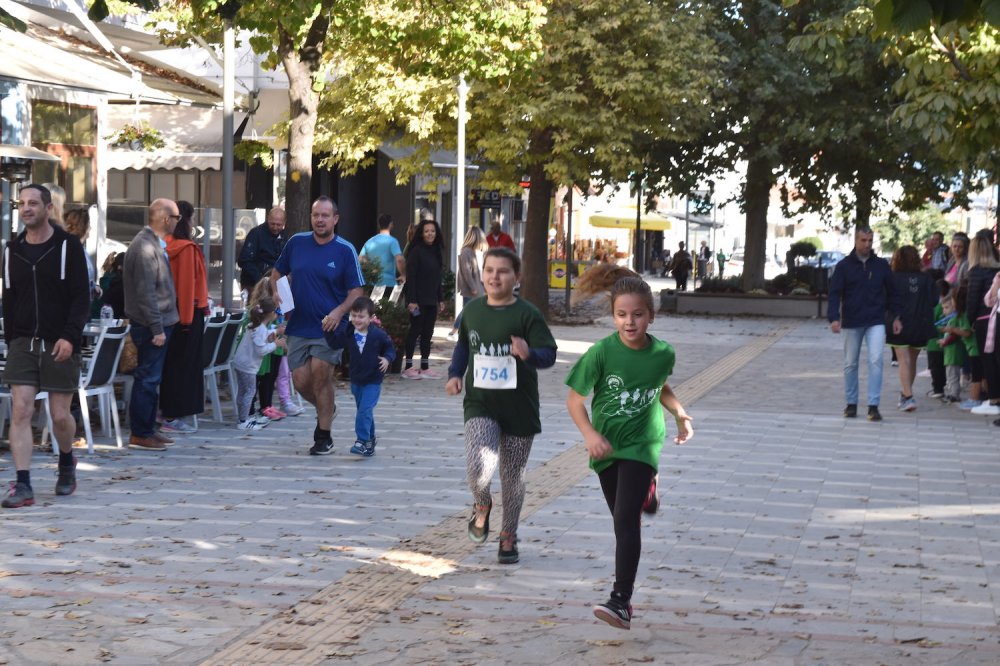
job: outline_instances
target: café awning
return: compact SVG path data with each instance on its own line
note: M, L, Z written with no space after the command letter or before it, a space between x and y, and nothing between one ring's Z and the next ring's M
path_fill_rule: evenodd
M7 144L0 144L0 158L10 158L31 160L52 161L60 161L60 157L45 152L32 147Z
M609 211L596 212L589 215L589 223L596 227L629 229L634 231L636 226L636 210L626 208ZM644 231L669 231L672 227L672 223L668 218L655 212L643 213L640 219L640 229Z

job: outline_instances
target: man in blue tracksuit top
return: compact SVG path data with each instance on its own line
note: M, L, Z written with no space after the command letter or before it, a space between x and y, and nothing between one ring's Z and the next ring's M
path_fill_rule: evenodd
M881 392L886 313L887 309L893 314L893 330L897 335L903 327L900 318L901 302L895 288L888 262L872 253L873 233L869 227L858 227L855 232L855 249L836 265L830 284L828 307L828 318L832 333L845 333L844 350L844 373L846 400L845 417L852 418L856 416L859 390L858 366L862 340L866 344L868 352L868 420L878 421L882 418L878 409Z

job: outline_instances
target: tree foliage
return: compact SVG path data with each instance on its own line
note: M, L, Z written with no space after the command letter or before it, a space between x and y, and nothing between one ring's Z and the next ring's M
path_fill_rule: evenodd
M371 44L344 63L351 73L333 83L324 96L321 131L323 145L340 168L350 168L388 137L414 152L394 164L404 177L428 168L427 150L455 147L455 75L464 70L471 85L467 131L469 152L481 161L480 185L511 191L526 173L531 180L524 253L523 295L547 311L547 253L549 205L555 183L621 183L643 169L647 149L657 138L687 139L708 115L706 91L716 84L714 47L704 38L708 15L688 2L633 0L590 1L555 0L547 4L544 24L533 14L493 21L498 35L526 35L509 21L539 25L539 43L497 38L507 54L482 48L475 68L459 69L448 61L430 62L389 46Z
M770 191L785 175L806 172L818 152L817 127L825 110L817 104L824 90L824 82L811 71L801 55L789 50L789 40L799 35L810 22L829 13L838 3L832 0L811 2L785 9L779 0L751 0L735 5L725 0L712 0L717 15L711 36L725 62L720 85L710 100L711 126L693 141L658 141L652 152L652 181L682 195L742 163L747 167L736 199L746 216L745 260L742 281L745 292L763 287Z
M938 26L961 26L970 27L986 21L1000 28L1000 0L871 0L865 4L873 8L877 27L880 33L895 34L905 34ZM791 7L799 4L802 0L785 0L785 5Z
M249 34L249 43L263 58L263 68L283 67L289 81L290 118L283 128L289 140L289 166L286 186L289 229L308 229L313 154L322 150L338 150L337 139L344 127L338 123L336 105L326 105L317 137L321 97L337 99L348 86L356 85L355 92L364 98L384 102L379 84L393 77L393 72L404 68L412 82L429 84L426 89L409 88L403 98L422 114L442 113L446 96L440 81L463 71L488 74L507 71L534 57L531 41L544 14L538 1L478 0L461 3L416 3L399 0L290 0L280 3L262 0L221 3L216 0L165 0L163 7L172 24L163 34L166 42L183 43L197 35L214 45L220 43L226 16L240 30ZM358 134L359 141L349 159L333 159L337 163L355 167L391 127L383 126ZM528 47L508 35L525 35ZM372 83L374 78L376 85L365 90L363 82Z
M946 238L950 237L951 233L959 230L959 225L946 217L937 206L928 205L898 217L881 219L871 226L876 233L883 253L888 254L905 245L914 245L922 254L925 242L936 230L944 233Z
M902 74L901 66L882 57L889 40L874 38L872 24L855 13L856 1L848 0L841 3L839 10L808 25L803 34L790 40L790 49L802 56L817 87L814 104L819 111L814 117L812 146L804 146L810 153L794 163L791 169L802 208L828 215L839 210L844 228L853 223L867 225L873 213L877 214L882 206L909 210L922 206L929 200L940 201L943 194L950 190L960 171L954 164L937 155L918 131L893 119L894 110L902 102L893 90L893 84ZM878 189L880 184L899 183L891 189Z

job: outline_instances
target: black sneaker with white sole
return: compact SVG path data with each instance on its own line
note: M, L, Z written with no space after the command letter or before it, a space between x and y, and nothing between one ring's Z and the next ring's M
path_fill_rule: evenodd
M309 455L328 455L333 453L334 448L334 444L331 437L320 440L316 440L309 451Z
M612 592L610 598L604 603L593 606L593 614L599 619L614 627L626 630L630 630L630 624L633 610L631 604L623 596L616 592Z

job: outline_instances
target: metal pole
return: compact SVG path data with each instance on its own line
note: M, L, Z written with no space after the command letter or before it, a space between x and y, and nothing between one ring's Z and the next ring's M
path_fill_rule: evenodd
M643 271L643 245L641 233L642 199L642 177L641 173L637 177L637 209L635 233L634 254L634 270L641 275Z
M222 305L229 310L233 305L233 291L235 248L235 232L233 202L234 124L235 70L235 42L232 20L226 20L224 33L223 140L222 173L223 202L222 219L222 254L223 262Z
M572 215L573 217L573 186L571 182L568 195L568 209L566 237L564 241L565 249L566 278L565 289L565 312L567 317L571 314L571 297L573 266Z
M455 234L455 266L456 274L460 265L459 260L465 233L465 218L467 202L465 191L465 178L466 174L465 155L466 100L469 89L462 74L457 88L458 98L457 157ZM463 298L456 288L454 297L456 317L461 311L463 303Z
M689 228L689 205L690 201L689 199L690 195L688 194L685 200L685 249L690 255Z

